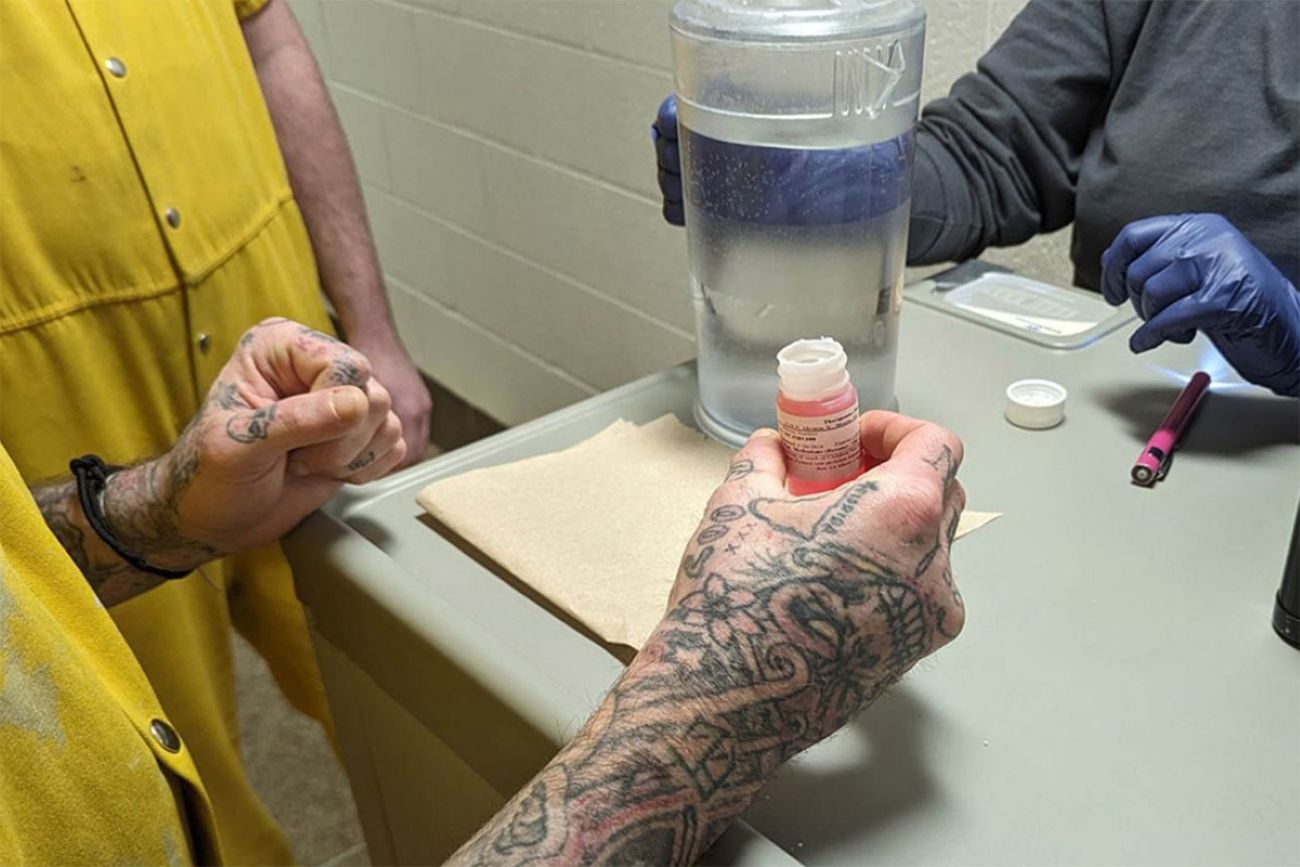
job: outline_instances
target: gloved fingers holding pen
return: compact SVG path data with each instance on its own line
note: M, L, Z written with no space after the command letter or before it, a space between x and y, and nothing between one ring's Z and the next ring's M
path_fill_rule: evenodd
M1129 301L1144 322L1130 337L1130 348L1139 354L1168 341L1187 343L1201 330L1244 378L1282 395L1300 396L1300 294L1281 272L1222 216L1211 214L1187 214L1140 219L1125 227L1102 256L1102 293L1113 306Z

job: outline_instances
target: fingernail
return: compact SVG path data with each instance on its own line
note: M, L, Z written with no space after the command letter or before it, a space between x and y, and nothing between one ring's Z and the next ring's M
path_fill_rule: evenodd
M330 392L330 404L336 419L351 423L366 413L368 409L368 399L364 390L360 387L353 385L337 387Z

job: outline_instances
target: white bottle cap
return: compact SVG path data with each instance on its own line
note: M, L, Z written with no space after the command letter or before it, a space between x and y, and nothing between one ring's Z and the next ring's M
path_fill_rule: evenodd
M1005 413L1007 420L1017 426L1029 429L1047 429L1060 424L1063 419L1068 392L1062 385L1046 379L1025 379L1011 383L1006 390L1007 403Z
M778 374L781 392L787 397L794 400L818 400L835 393L849 383L846 354L841 344L832 338L822 337L815 339L802 339L794 341L778 352Z

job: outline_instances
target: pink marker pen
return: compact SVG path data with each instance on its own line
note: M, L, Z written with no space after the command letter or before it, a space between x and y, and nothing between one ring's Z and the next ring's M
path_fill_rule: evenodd
M1173 404L1131 469L1131 478L1137 484L1151 486L1166 475L1173 452L1200 402L1206 393L1211 380L1207 373L1198 370L1193 376Z
M824 338L796 340L777 354L779 386L777 401L778 427L788 468L787 486L792 494L801 495L830 490L862 473L864 466L858 422L858 397L847 372L847 357L841 345L836 340Z

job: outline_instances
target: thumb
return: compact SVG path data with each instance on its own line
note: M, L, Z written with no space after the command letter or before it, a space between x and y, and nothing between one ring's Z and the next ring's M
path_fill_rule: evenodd
M359 388L352 386L340 386L287 397L254 412L241 412L230 417L226 425L227 434L233 439L265 454L282 454L303 447L331 441L346 434L367 418L368 403L365 393Z

